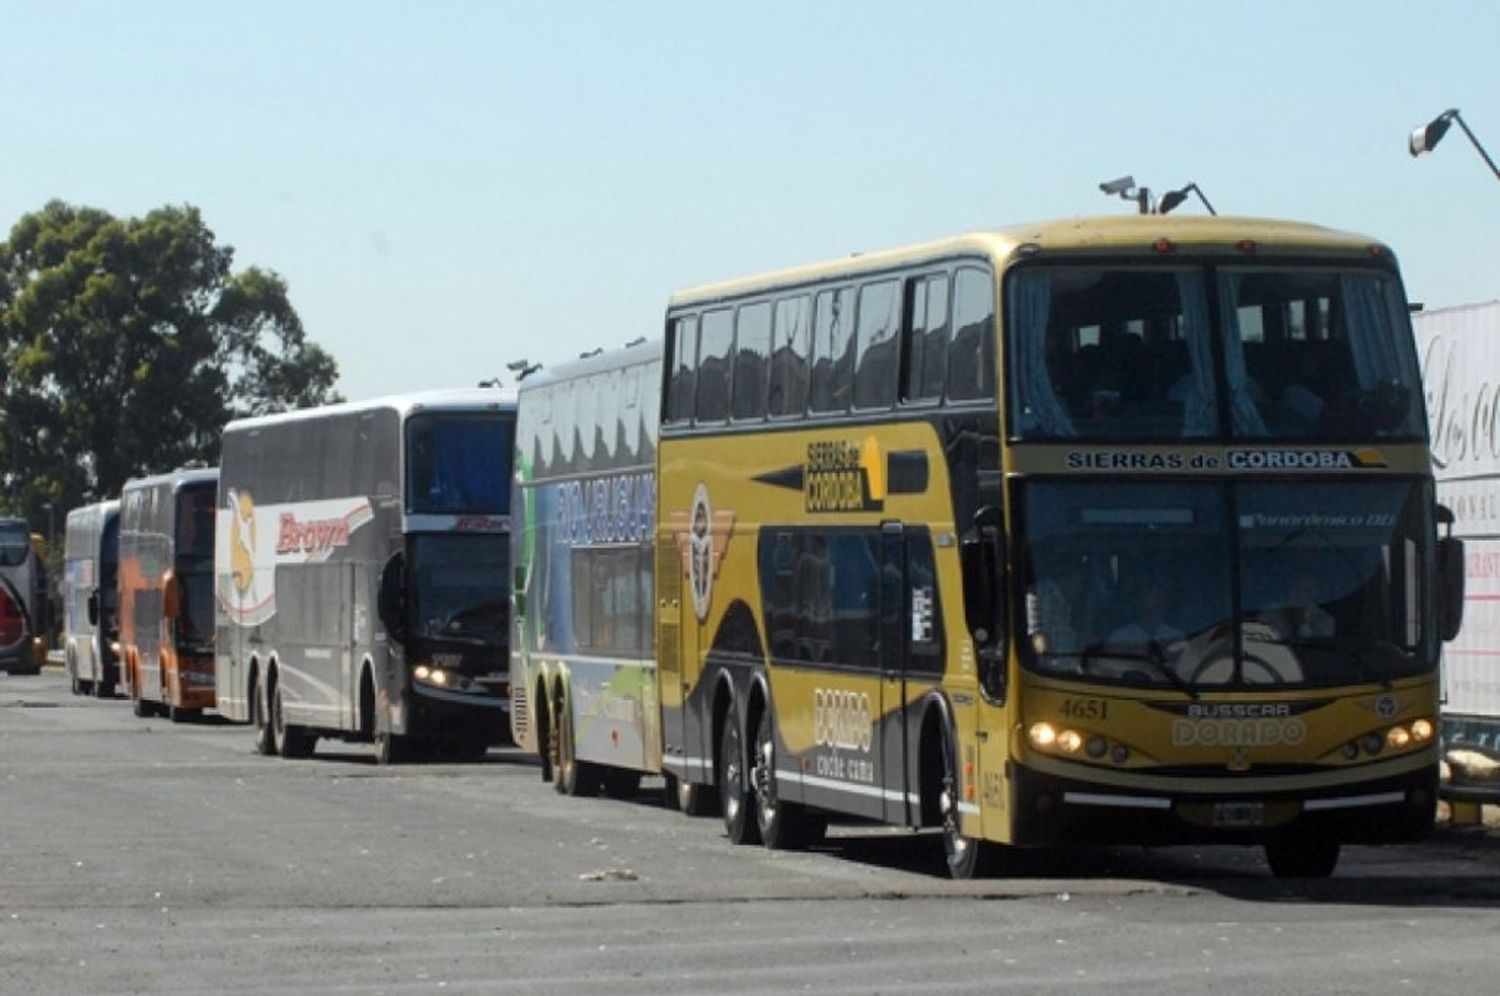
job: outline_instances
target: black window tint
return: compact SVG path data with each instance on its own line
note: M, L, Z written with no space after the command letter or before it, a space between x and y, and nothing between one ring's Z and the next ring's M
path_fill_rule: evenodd
M733 414L736 419L762 419L766 413L766 396L771 337L771 303L767 301L743 306L738 310L733 371Z
M930 536L924 532L906 536L907 546L905 609L907 618L907 670L941 675L943 668L943 651L941 617L937 585L937 575Z
M690 420L693 414L696 385L697 355L697 320L694 315L676 319L674 333L674 354L671 365L671 375L667 400L667 421L672 422L681 422Z
M945 382L951 325L949 319L949 278L941 274L915 280L912 284L911 318L904 398L908 400L932 400L941 398Z
M699 360L696 390L696 417L699 422L725 421L729 412L730 362L733 337L733 312L728 308L705 313L702 317L699 350Z
M879 534L860 532L836 533L828 539L833 563L832 633L834 661L849 666L868 665L872 657L871 634L877 631L880 602L880 573L876 543Z
M852 392L854 348L854 295L851 287L820 292L816 297L814 333L814 357L811 375L809 406L813 412L839 412L848 410Z
M994 309L993 283L988 273L979 269L963 268L955 276L953 313L955 330L948 358L948 397L954 400L968 400L993 397L995 388Z
M897 370L897 349L899 321L900 283L895 279L864 285L860 290L857 345L858 357L855 381L855 408L878 408L891 406L895 401Z
M811 300L807 294L781 300L776 303L774 321L774 341L772 350L769 407L772 416L801 414L806 409L809 384L809 362L811 331Z

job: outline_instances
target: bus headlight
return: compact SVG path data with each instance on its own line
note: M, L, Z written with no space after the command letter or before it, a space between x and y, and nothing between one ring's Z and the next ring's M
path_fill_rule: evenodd
M420 682L441 688L455 683L455 676L444 669L423 664L419 664L413 668L413 677Z
M1413 739L1418 743L1424 743L1433 738L1435 731L1434 724L1429 720L1424 718L1416 720L1411 724L1410 729Z
M1389 747L1395 750L1400 750L1405 748L1411 743L1412 737L1410 733L1406 728L1399 726L1394 726L1387 731L1386 740Z
M1031 726L1029 730L1029 738L1035 747L1046 749L1053 746L1057 738L1057 731L1049 724L1042 721Z
M1076 730L1068 729L1058 734L1056 744L1059 749L1070 754L1077 754L1083 745L1083 738Z

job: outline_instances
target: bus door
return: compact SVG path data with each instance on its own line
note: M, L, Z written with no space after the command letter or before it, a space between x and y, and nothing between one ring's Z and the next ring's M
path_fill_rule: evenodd
M925 690L935 685L941 676L942 662L935 566L930 534L926 528L905 526L898 522L883 522L880 541L882 567L878 632L881 673L881 766L884 791L884 821L899 825L914 823L917 817L916 781L914 752L922 715L911 706Z
M359 569L359 565L351 559L341 565L341 593L339 619L340 686L342 690L340 714L340 727L345 730L359 731L359 700L361 673L360 649L369 630L369 620L374 610L374 593L372 589L372 571Z
M879 612L876 634L881 679L880 702L877 713L881 779L884 790L882 821L899 825L907 823L905 800L907 785L905 763L907 734L902 705L905 697L906 671L906 635L904 629L907 597L906 530L901 522L882 522L879 544L880 557Z
M702 740L700 720L690 714L692 707L689 697L701 670L698 656L700 645L700 625L689 604L683 604L682 569L675 541L670 538L658 544L657 592L658 596L658 690L662 727L662 762L664 770L688 781L701 783L709 781L711 754Z

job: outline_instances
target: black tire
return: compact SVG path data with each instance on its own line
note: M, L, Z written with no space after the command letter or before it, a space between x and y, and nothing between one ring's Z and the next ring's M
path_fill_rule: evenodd
M718 815L717 798L710 785L695 784L669 772L665 774L664 803L670 808L674 808L686 815L697 817Z
M950 733L942 738L942 779L940 784L939 808L942 824L942 836L945 862L951 878L959 881L987 877L995 861L994 844L962 834L960 805L961 793L956 746Z
M96 698L101 699L114 699L116 692L115 684L102 679L93 683L93 693Z
M632 799L639 793L642 773L638 771L619 768L605 767L600 770L601 787L605 796L614 799Z
M1283 838L1268 842L1265 846L1266 859L1274 876L1278 878L1326 878L1332 875L1340 857L1341 845L1336 841L1319 837Z
M254 743L254 751L263 756L274 756L277 751L267 713L267 707L260 690L260 685L258 681L250 687L249 702L251 720L255 730Z
M195 708L186 708L168 705L168 717L172 723L196 722L201 716L203 710Z
M778 795L776 780L776 756L773 718L771 708L763 709L758 725L751 764L751 776L756 800L755 809L758 832L765 847L775 850L799 849L821 840L826 830L826 819L810 813L799 804L781 800Z
M154 704L149 702L140 696L138 689L132 689L132 711L134 715L139 718L147 718L152 716L155 712Z
M410 763L418 753L411 738L385 730L375 732L373 739L376 761L379 766L387 766Z
M295 759L308 757L313 753L315 739L302 728L285 722L282 689L279 681L274 688L272 698L270 723L276 753L286 759Z
M753 844L759 842L758 821L755 812L755 797L750 785L742 739L734 710L730 708L723 721L718 762L718 781L721 806L727 835L733 844Z
M81 679L75 675L71 678L70 685L70 690L72 695L77 696L81 696L85 694L84 688L84 684Z
M596 796L601 786L600 772L594 765L577 759L573 733L570 703L566 693L560 691L556 699L556 709L554 746L555 788L558 793L569 796Z

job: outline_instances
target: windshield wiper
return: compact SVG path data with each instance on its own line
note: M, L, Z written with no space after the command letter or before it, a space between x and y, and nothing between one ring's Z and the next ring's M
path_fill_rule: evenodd
M1145 663L1177 689L1196 701L1200 695L1199 691L1176 671L1167 661L1160 642L1153 639L1146 644L1146 653L1108 649L1103 641L1096 641L1085 646L1079 656L1080 670L1091 674L1090 661L1095 656L1101 656L1129 661L1139 661Z

